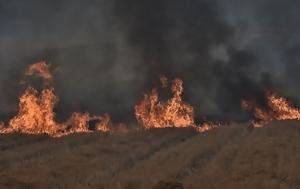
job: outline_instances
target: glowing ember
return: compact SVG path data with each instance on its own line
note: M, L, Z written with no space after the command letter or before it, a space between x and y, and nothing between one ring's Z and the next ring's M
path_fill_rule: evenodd
M40 92L31 87L28 87L20 98L18 115L13 118L9 123L9 127L5 128L4 126L0 127L0 133L6 133L17 132L27 134L47 134L54 137L64 136L65 135L78 132L89 132L88 124L90 120L94 120L98 122L97 125L96 130L103 131L109 131L108 125L110 120L108 115L102 116L91 116L87 113L73 113L68 121L64 123L57 123L55 120L55 114L53 110L55 106L59 99L55 94L52 85L53 80L47 64L44 62L40 62L30 66L25 72L25 76L31 76L35 74L42 78L45 85L45 88Z
M255 102L243 100L241 104L242 108L246 110L251 111L254 113L254 117L258 120L253 122L255 127L261 127L267 123L268 123L273 120L291 120L295 119L296 120L300 120L300 110L291 106L287 100L282 97L280 97L273 95L268 95L267 97L267 101L268 109L263 109L258 106Z

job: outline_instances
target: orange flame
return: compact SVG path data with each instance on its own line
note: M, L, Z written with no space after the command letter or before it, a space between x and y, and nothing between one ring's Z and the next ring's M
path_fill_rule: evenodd
M46 62L42 61L43 62L40 62L30 65L25 72L25 76L28 77L33 75L36 74L43 79L44 84L48 86L52 86L53 82L53 78L51 73L49 69L49 67Z
M20 97L19 102L19 111L17 115L9 121L9 125L7 127L0 121L0 133L11 133L16 132L26 134L46 134L53 137L59 137L74 133L82 133L93 132L89 127L90 121L96 123L94 130L104 132L110 131L111 121L110 117L107 113L102 116L94 115L87 113L74 112L67 121L60 123L56 122L55 118L55 114L53 110L59 99L55 94L53 86L53 78L46 62L38 62L28 67L25 72L25 79L35 74L40 77L41 77L44 84L44 89L40 92L32 87L28 87ZM165 102L160 101L157 89L153 89L150 93L145 95L143 100L135 106L135 115L137 119L146 129L153 128L177 127L178 128L191 127L200 132L204 132L219 126L212 123L205 123L199 126L194 123L194 110L192 106L184 102L182 98L183 90L183 83L181 79L174 79L171 84L171 89L173 96ZM167 77L161 77L162 88L167 88L169 84ZM118 130L126 131L127 130L124 124L120 124Z
M254 121L254 126L257 127L261 127L266 124L274 120L291 120L295 119L296 120L300 120L300 110L291 106L287 100L285 98L276 96L273 94L274 95L269 95L267 96L267 100L268 110L265 110L261 108L254 102L250 101L242 100L241 104L242 108L246 110L251 111L254 113L254 117L259 121L255 122Z
M103 116L97 116L91 115L88 113L83 113L73 112L71 116L68 121L67 121L63 124L66 129L65 128L64 133L60 133L60 135L65 135L73 133L79 133L90 132L92 131L88 128L89 124L87 124L91 121L96 121L97 123L95 129L95 130L103 132L107 132L111 129L109 129L110 122L110 118L108 114L104 114Z
M172 84L171 88L173 93L173 97L167 101L163 102L159 101L159 97L156 89L153 89L150 94L146 94L141 102L135 106L135 114L138 121L147 129L152 128L178 127L189 127L194 125L194 112L193 107L183 102L182 98L183 88L182 86L183 82L179 79L175 79ZM165 79L161 80L164 86L166 83Z
M65 135L78 132L89 132L88 123L89 121L94 120L98 121L97 125L96 130L105 132L109 131L108 125L110 121L109 115L99 116L92 116L87 113L73 113L68 121L64 123L57 123L55 120L55 114L53 110L55 106L59 99L55 94L52 85L53 80L48 65L44 62L40 62L30 66L25 72L25 76L31 76L34 74L36 74L42 78L44 82L45 87L40 93L32 87L28 87L20 98L19 107L19 111L17 115L9 121L9 127L5 128L2 123L2 129L0 126L0 133L6 133L17 132L27 134L47 134L54 137L64 136Z
M58 127L56 127L57 123L54 120L55 115L53 111L54 105L58 102L58 98L54 95L53 89L45 89L39 94L35 89L31 88L27 88L24 93L20 98L19 111L18 115L9 122L10 128L14 131L32 134L44 133L52 135L57 132Z
M196 127L197 126L194 126L197 131L202 133L203 132L209 131L210 130L221 126L221 124L216 124L211 122L207 122L202 124L201 125Z
M153 89L149 94L144 94L144 99L135 106L135 115L137 119L142 126L147 129L154 128L160 128L175 127L179 128L190 127L194 127L197 131L202 132L215 128L217 125L206 123L200 126L196 126L194 119L194 108L190 105L184 102L182 98L183 90L183 81L180 79L173 79L171 88L173 96L165 102L160 101L157 89ZM161 80L163 89L167 87L168 82L166 78L162 76Z
M111 119L109 115L107 114L102 115L104 116L98 116L97 118L99 121L97 125L96 124L96 129L97 131L108 132L110 131L110 127L109 127Z

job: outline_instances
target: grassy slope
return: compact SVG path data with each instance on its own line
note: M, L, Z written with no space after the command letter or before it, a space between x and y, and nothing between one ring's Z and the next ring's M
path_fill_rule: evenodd
M300 123L295 121L287 121L285 122L276 122L267 127L259 129L253 129L246 125L234 125L213 130L206 133L199 134L189 129L164 129L134 132L123 134L102 134L98 133L88 134L79 134L57 139L51 139L45 136L22 136L18 135L0 136L0 188L50 188L67 188L77 189L81 188L144 189L152 188L159 180L182 182L187 189L196 188L241 188L245 189L262 188L296 189L300 188Z

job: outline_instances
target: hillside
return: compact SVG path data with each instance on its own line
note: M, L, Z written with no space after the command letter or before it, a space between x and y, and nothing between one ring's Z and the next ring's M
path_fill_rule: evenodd
M154 188L161 189L181 188L190 189L222 188L235 189L271 188L286 189L300 188L300 122L294 121L277 121L266 127L254 129L248 125L233 125L219 128L203 133L198 133L190 129L156 129L144 131L132 131L128 133L104 133L76 134L60 138L50 138L46 136L28 136L13 134L0 136L0 188L40 189L65 188L79 189L83 188L112 189L150 189Z

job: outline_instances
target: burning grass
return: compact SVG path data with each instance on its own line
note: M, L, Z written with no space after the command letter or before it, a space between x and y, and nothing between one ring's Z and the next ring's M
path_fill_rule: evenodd
M48 65L44 62L39 62L29 66L25 71L24 78L21 84L26 84L29 77L35 75L41 78L44 86L42 90L38 91L29 85L20 97L19 102L19 110L17 115L9 121L8 127L1 123L0 126L0 133L4 134L16 132L16 133L31 134L46 134L53 137L59 137L68 135L74 133L80 133L93 132L89 128L89 122L93 121L97 123L95 127L95 131L108 132L111 130L111 120L109 114L99 115L92 115L86 112L87 113L74 112L68 120L62 123L58 123L55 119L54 107L58 103L59 99L56 95L53 85L53 78ZM143 100L135 106L135 115L140 124L146 129L155 128L162 128L171 127L182 128L191 127L200 132L203 132L214 128L220 125L209 123L205 123L199 126L195 124L194 117L194 110L192 106L184 102L182 98L183 90L183 81L180 79L174 79L171 85L171 89L173 96L165 102L161 101L158 94L157 89L153 89L150 93L145 95ZM162 87L167 88L169 84L167 77L161 77ZM126 127L125 124L118 124ZM120 130L124 130L124 128L119 128Z
M288 101L284 98L283 97L279 97L273 94L267 94L267 108L262 108L257 105L256 102L252 101L242 100L241 104L242 108L253 113L255 119L253 122L254 127L261 127L274 120L300 120L300 110L297 108L292 107Z
M143 100L135 106L135 114L138 121L147 129L152 128L158 128L175 127L180 128L194 126L194 111L192 106L183 102L182 98L183 88L183 82L179 79L175 79L172 84L171 88L173 95L170 99L165 102L160 101L157 89L153 89L150 93L145 95ZM167 87L166 79L162 79L162 83L163 87Z
M19 110L18 114L14 118L9 121L9 126L5 128L3 123L0 132L4 134L15 132L27 134L47 134L54 137L59 137L67 135L72 133L85 132L91 132L88 127L88 123L91 121L96 121L97 123L95 129L98 131L106 132L109 131L110 117L106 114L102 116L92 115L88 113L84 113L74 112L71 116L66 122L62 123L57 123L55 120L55 114L53 110L59 99L55 94L55 91L53 87L53 79L48 66L45 62L39 62L30 66L29 66L25 72L25 80L21 83L26 83L26 79L34 74L35 74L42 78L43 84L44 82L44 87L41 92L39 92L31 86L27 87L27 88L21 96L19 102Z
M165 102L164 102L159 99L159 95L156 88L152 89L150 93L144 95L144 99L135 106L135 114L136 118L143 127L147 129L154 128L166 128L170 127L183 128L190 127L195 129L200 132L204 132L219 126L219 124L214 124L208 122L198 126L194 120L194 108L190 105L184 102L182 97L183 93L183 81L177 78L173 80L171 85L171 89L173 96ZM162 87L167 88L169 83L166 77L161 78Z
M41 78L43 82L43 89L38 91L29 85L20 97L19 102L19 110L17 115L11 119L7 127L0 121L0 133L5 134L11 133L36 134L46 134L53 137L59 137L68 135L74 133L82 133L93 132L89 127L89 122L96 122L94 131L109 132L112 128L112 122L109 114L99 115L92 115L87 112L83 113L77 112L72 113L69 119L62 123L58 123L55 119L54 107L58 103L59 99L56 95L53 85L53 78L48 65L44 62L39 62L29 66L25 71L24 78L21 84L28 84L28 78L35 75ZM206 122L200 125L196 124L194 118L194 108L183 100L183 81L178 78L170 82L165 76L160 77L162 87L166 88L170 87L172 95L168 100L162 101L156 88L152 89L149 93L144 95L144 97L135 107L135 117L144 129L157 128L166 128L170 127L181 128L185 128L190 127L199 132L205 132L223 125L219 123ZM255 119L253 122L254 127L261 127L274 120L281 120L300 119L300 110L291 106L286 99L273 95L267 95L268 107L264 109L253 101L242 100L241 107L253 113ZM118 126L113 126L121 131L126 130L127 126L123 123Z

